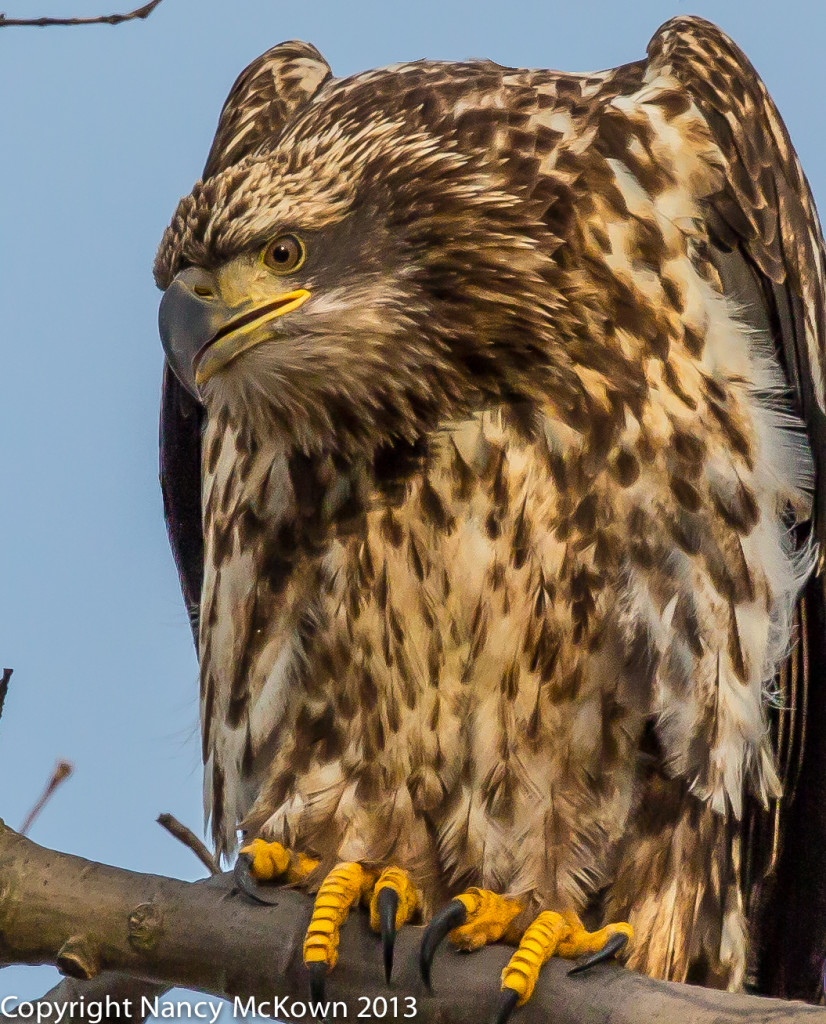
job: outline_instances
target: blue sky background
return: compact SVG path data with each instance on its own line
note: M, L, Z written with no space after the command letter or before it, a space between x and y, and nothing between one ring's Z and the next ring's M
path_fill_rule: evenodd
M250 60L278 41L297 37L317 44L339 76L404 59L488 57L506 65L591 70L638 59L657 26L673 14L701 13L727 30L753 60L781 109L821 207L826 209L826 173L823 98L826 94L826 6L816 0L623 0L292 0L165 0L149 20L115 27L0 29L0 408L0 663L16 669L0 728L0 817L18 827L60 756L74 762L75 772L33 827L32 838L44 845L137 870L194 878L200 874L196 859L155 824L157 813L168 810L197 830L201 822L196 661L164 530L157 474L157 410L162 357L156 329L157 294L150 274L155 248L177 201L201 171L221 105L235 77ZM128 9L131 0L4 0L8 17L90 15ZM45 967L0 970L0 993L32 998L53 985L57 972Z

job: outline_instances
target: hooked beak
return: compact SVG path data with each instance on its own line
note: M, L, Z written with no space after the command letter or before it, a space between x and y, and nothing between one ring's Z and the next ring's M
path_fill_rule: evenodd
M276 318L300 307L311 295L305 288L284 293L262 303L249 300L233 306L227 305L222 298L216 275L200 268L190 267L178 274L166 290L159 308L159 330L163 346L171 368L185 388L196 398L200 398L199 388L238 356L264 339L260 332L261 327Z

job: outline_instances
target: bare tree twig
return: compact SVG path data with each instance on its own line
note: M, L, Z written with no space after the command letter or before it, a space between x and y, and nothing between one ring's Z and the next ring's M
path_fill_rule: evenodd
M40 797L30 811L20 828L21 835L26 835L34 822L57 789L73 772L73 766L69 761L59 760L56 764L51 777Z
M10 680L13 673L13 670L9 668L4 668L0 682L0 717L2 717L3 709L8 690Z
M14 26L39 27L84 25L103 24L118 25L130 21L140 19L146 19L163 0L150 0L150 2L128 13L107 15L87 18L56 18L42 17L31 19L19 19L9 18L4 14L0 14L0 27Z
M220 873L220 869L212 855L204 844L189 828L184 825L170 813L161 813L156 821L173 836L190 849L204 865L212 876Z
M307 1017L308 977L302 961L302 943L313 905L310 896L287 888L279 890L277 907L255 905L233 891L231 877L224 874L193 883L117 869L39 847L0 823L0 963L52 963L71 976L89 979L114 970L161 985L177 985L218 996L252 998L264 1015ZM605 965L577 978L567 978L568 963L552 960L544 969L532 999L518 1012L520 1024L671 1024L741 1024L826 1024L826 1008L657 982L620 967ZM343 1000L353 1020L363 1010L374 1020L373 999L397 997L401 1009L407 996L416 998L416 1024L467 1024L490 1016L499 999L499 976L512 951L498 944L464 957L446 948L434 963L435 992L429 995L418 978L417 954L422 928L407 925L398 932L393 989L385 987L378 939L370 930L366 913L355 911L341 933L338 965L328 980L329 1000ZM273 999L303 1002L305 1011L275 1010Z

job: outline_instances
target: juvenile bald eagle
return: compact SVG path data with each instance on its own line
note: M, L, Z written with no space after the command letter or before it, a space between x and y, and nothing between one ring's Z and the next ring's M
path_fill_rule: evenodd
M241 828L251 874L321 888L304 950L317 992L349 905L364 896L391 952L393 932L408 919L426 921L423 971L445 931L466 948L501 938L522 943L504 976L506 1010L529 995L544 958L627 946L628 964L653 976L740 987L747 972L760 990L815 997L826 940L826 791L823 578L814 572L824 499L824 248L814 203L783 123L757 74L736 46L707 21L676 17L653 36L646 60L594 75L511 69L488 62L404 64L336 80L315 48L296 41L275 46L244 71L228 96L202 178L180 203L157 256L161 332L167 356L162 419L162 478L167 519L199 650L206 805L218 850L229 855Z

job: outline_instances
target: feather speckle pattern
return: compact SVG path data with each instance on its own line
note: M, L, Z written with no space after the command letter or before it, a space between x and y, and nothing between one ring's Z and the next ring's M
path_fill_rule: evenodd
M766 864L739 824L767 807L782 822L797 742L778 743L773 717L787 710L800 591L814 567L822 482L824 303L822 238L808 189L778 114L749 63L719 31L699 19L675 18L656 33L645 61L592 75L516 70L484 62L406 64L336 80L315 49L296 42L276 47L245 71L230 94L202 180L181 202L157 254L156 279L164 289L188 266L215 273L288 230L302 238L309 255L289 283L311 297L202 387L201 490L204 552L198 635L206 807L219 851L233 851L238 828L309 852L327 868L340 859L403 867L416 882L425 916L468 884L522 897L533 910L562 909L631 920L638 934L629 964L654 976L739 988L747 967L749 895ZM167 478L169 522L189 595L176 492Z

